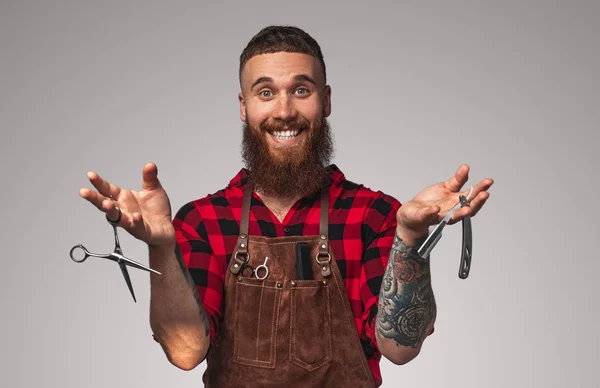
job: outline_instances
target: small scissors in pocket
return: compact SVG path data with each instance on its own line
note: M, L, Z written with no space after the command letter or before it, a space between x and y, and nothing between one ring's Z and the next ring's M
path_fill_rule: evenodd
M128 258L124 256L120 245L117 233L117 227L122 215L121 211L118 207L119 215L117 220L115 221L110 220L106 214L106 219L113 227L115 242L115 248L113 253L101 254L89 252L83 245L79 244L73 247L70 252L71 259L78 263L84 262L88 257L92 257L108 259L118 263L134 301L137 302L135 296L128 271L126 266L132 266L132 267L144 270L160 275L161 273ZM76 249L82 249L84 253L83 258L77 259L73 254Z
M265 257L265 260L263 264L259 265L255 268L253 268L250 264L246 263L243 264L241 269L242 277L247 271L245 270L250 269L250 273L249 277L255 277L260 280L264 280L268 277L269 271L267 265L268 257ZM258 273L260 269L264 269L264 275L260 276Z
M263 280L267 278L269 273L268 267L266 266L268 259L268 257L265 257L265 259L264 263L260 265L255 268L254 273L257 279ZM264 267L264 275L262 276L261 277L258 273L260 269L263 269Z

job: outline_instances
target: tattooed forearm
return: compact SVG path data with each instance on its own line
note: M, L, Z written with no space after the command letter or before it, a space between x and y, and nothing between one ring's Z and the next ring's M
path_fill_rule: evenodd
M382 281L379 299L379 306L376 327L378 338L386 338L394 340L398 346L419 347L425 337L427 329L436 313L436 304L431 286L430 267L429 261L421 259L414 250L409 250L400 237L396 234L390 254L390 258Z
M208 317L204 308L202 302L199 297L197 291L195 284L184 262L177 244L175 250L175 255L179 264L181 270L193 294L197 304L202 322L205 328L205 335L209 337L210 331L210 323Z

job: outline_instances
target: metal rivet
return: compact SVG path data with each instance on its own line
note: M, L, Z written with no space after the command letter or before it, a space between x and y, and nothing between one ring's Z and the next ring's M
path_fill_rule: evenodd
M324 244L321 246L324 250L326 247L326 245Z
M240 238L241 237L243 239L244 239L248 236L245 234L241 234Z
M278 288L282 288L282 284L281 283L277 283L276 286Z
M291 284L292 286L296 286L296 282L294 281L292 281Z
M236 264L234 264L234 268L237 268L235 269L239 268L239 266L236 262Z
M327 283L327 280L323 280L322 284L323 282L323 285L327 285L328 281Z
M238 282L242 282L243 279L242 276L239 276L238 278Z
M325 234L322 234L321 237L321 239L325 240L327 237Z
M326 271L327 269L327 267L325 266L321 268L323 269L321 270Z
M242 248L245 248L245 244L241 243L243 244L240 244L241 249Z

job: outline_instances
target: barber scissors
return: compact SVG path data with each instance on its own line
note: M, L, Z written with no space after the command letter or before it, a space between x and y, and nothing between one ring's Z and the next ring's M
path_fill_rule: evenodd
M256 267L254 271L254 275L255 275L257 279L262 280L266 279L268 277L269 271L267 265L268 257L265 257L265 259L264 263ZM259 271L260 269L264 269L264 275L261 276L259 275Z
M241 272L242 276L245 276L246 270L246 269L250 269L250 273L248 277L252 278L253 277L254 277L260 280L263 280L267 278L269 273L269 270L267 266L268 257L265 257L265 260L263 264L259 265L255 268L250 265L251 264L245 263L242 265ZM264 270L264 274L262 276L258 273L260 269Z
M122 215L121 210L117 207L119 214L118 219L115 221L110 220L106 214L106 219L113 227L115 239L115 247L112 253L103 254L93 253L89 251L81 244L75 245L70 252L70 256L72 260L78 263L82 263L89 257L103 258L114 261L118 263L134 301L137 303L128 271L126 266L131 266L135 268L141 269L160 275L161 273L128 258L124 256L119 241L117 231L117 227ZM82 259L77 259L73 254L76 249L83 249L84 255Z
M471 187L467 196L459 196L459 203L454 206L446 215L442 220L431 232L425 241L418 250L419 256L424 259L428 258L431 251L442 237L442 232L444 228L451 219L453 215L458 209L469 205L468 201L472 193L473 187ZM462 239L462 249L460 266L458 276L462 279L466 279L469 274L471 264L472 252L472 229L470 215L462 218L462 230L463 234Z

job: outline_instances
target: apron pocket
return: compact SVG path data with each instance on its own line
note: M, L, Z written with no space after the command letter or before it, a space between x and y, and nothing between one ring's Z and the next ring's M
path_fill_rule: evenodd
M309 371L316 369L330 362L332 358L331 327L329 287L320 280L296 280L291 288L291 323L290 346L290 357L295 364Z
M281 282L270 280L261 280L253 278L242 278L236 285L234 344L234 354L233 361L242 364L266 368L275 368L276 353L275 355L279 310L281 295Z

